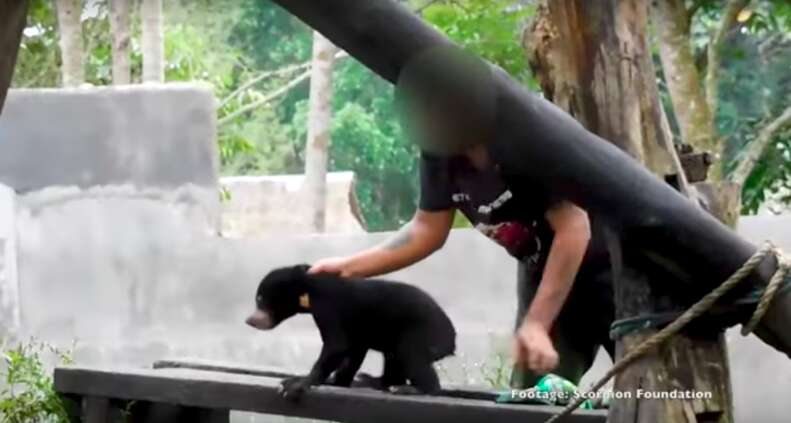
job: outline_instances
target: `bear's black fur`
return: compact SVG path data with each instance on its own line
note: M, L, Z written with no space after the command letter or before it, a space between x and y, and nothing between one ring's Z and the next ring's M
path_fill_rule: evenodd
M272 329L284 320L298 313L311 313L321 334L323 345L320 356L307 376L287 379L282 382L282 396L295 400L312 385L330 383L339 386L350 386L369 349L380 351L384 356L384 371L377 384L383 389L403 387L408 381L411 388L426 394L436 393L440 388L438 377L433 367L433 362L453 354L455 350L455 330L450 320L440 307L427 293L412 285L384 280L344 278L329 274L307 274L307 264L273 270L264 277L257 290L255 312L246 320L249 325L262 330Z

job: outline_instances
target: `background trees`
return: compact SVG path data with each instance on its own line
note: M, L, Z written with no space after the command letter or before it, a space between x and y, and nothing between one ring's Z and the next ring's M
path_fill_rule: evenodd
M791 102L791 6L782 0L723 1L711 0L674 0L653 2L650 19L651 55L674 141L709 147L719 156L720 176L743 182L744 212L755 212L761 207L780 208L791 200L791 134L785 112ZM163 76L165 81L198 80L210 84L218 99L218 130L223 174L300 173L304 172L313 32L299 21L265 0L176 0L162 3ZM393 88L349 57L336 61L332 76L332 115L328 170L354 170L358 176L357 196L371 230L393 229L412 216L417 199L416 151L402 133L393 105ZM411 0L405 3L456 41L498 65L535 90L541 89L530 71L521 44L522 28L535 11L535 0ZM129 81L136 84L143 80L143 62L148 50L144 45L141 0L129 2L128 53L121 52L124 37L116 18L124 17L114 0L82 0L80 27L84 81L98 86L123 81L122 58L128 57ZM14 87L60 86L66 61L61 51L55 0L32 0L30 16L14 79ZM689 104L704 104L691 112ZM115 78L113 64L120 66ZM702 131L693 127L700 120Z
M56 6L61 55L62 86L71 87L77 86L83 83L85 78L83 58L83 51L81 31L81 22L82 8L80 0L56 0Z

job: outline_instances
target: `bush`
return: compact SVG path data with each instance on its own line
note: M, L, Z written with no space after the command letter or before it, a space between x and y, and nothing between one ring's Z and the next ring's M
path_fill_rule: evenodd
M47 369L45 362L53 362L63 364L67 364L71 362L70 354L45 343L32 341L12 346L4 345L2 349L3 361L0 371L0 421L8 423L65 423L69 421L64 407L54 389L52 377Z

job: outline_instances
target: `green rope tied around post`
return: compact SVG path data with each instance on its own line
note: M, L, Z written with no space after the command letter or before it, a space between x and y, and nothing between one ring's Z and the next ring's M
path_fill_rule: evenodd
M692 306L674 321L630 351L614 364L612 368L589 389L588 394L579 395L560 412L544 423L553 423L564 417L569 415L575 410L589 397L589 393L595 393L613 377L682 330L687 324L710 309L719 299L739 283L747 276L770 254L774 254L778 262L778 266L763 293L754 313L748 322L744 324L741 333L746 336L752 331L768 310L775 295L782 284L785 277L791 269L791 263L783 256L782 251L771 243L767 242L724 282Z

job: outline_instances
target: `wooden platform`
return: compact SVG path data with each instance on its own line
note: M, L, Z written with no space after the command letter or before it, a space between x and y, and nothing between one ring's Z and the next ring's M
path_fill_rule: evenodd
M290 373L274 369L251 368L222 363L188 360L167 360L155 363L155 369L105 368L70 366L55 368L55 388L68 402L73 421L96 423L128 421L137 422L228 422L229 410L234 410L353 423L439 423L443 422L466 423L540 423L559 411L558 407L495 404L492 392L448 388L442 396L401 396L365 389L353 389L322 386L309 391L298 404L281 399L277 390L281 378ZM602 411L579 411L566 422L604 423L607 415Z

